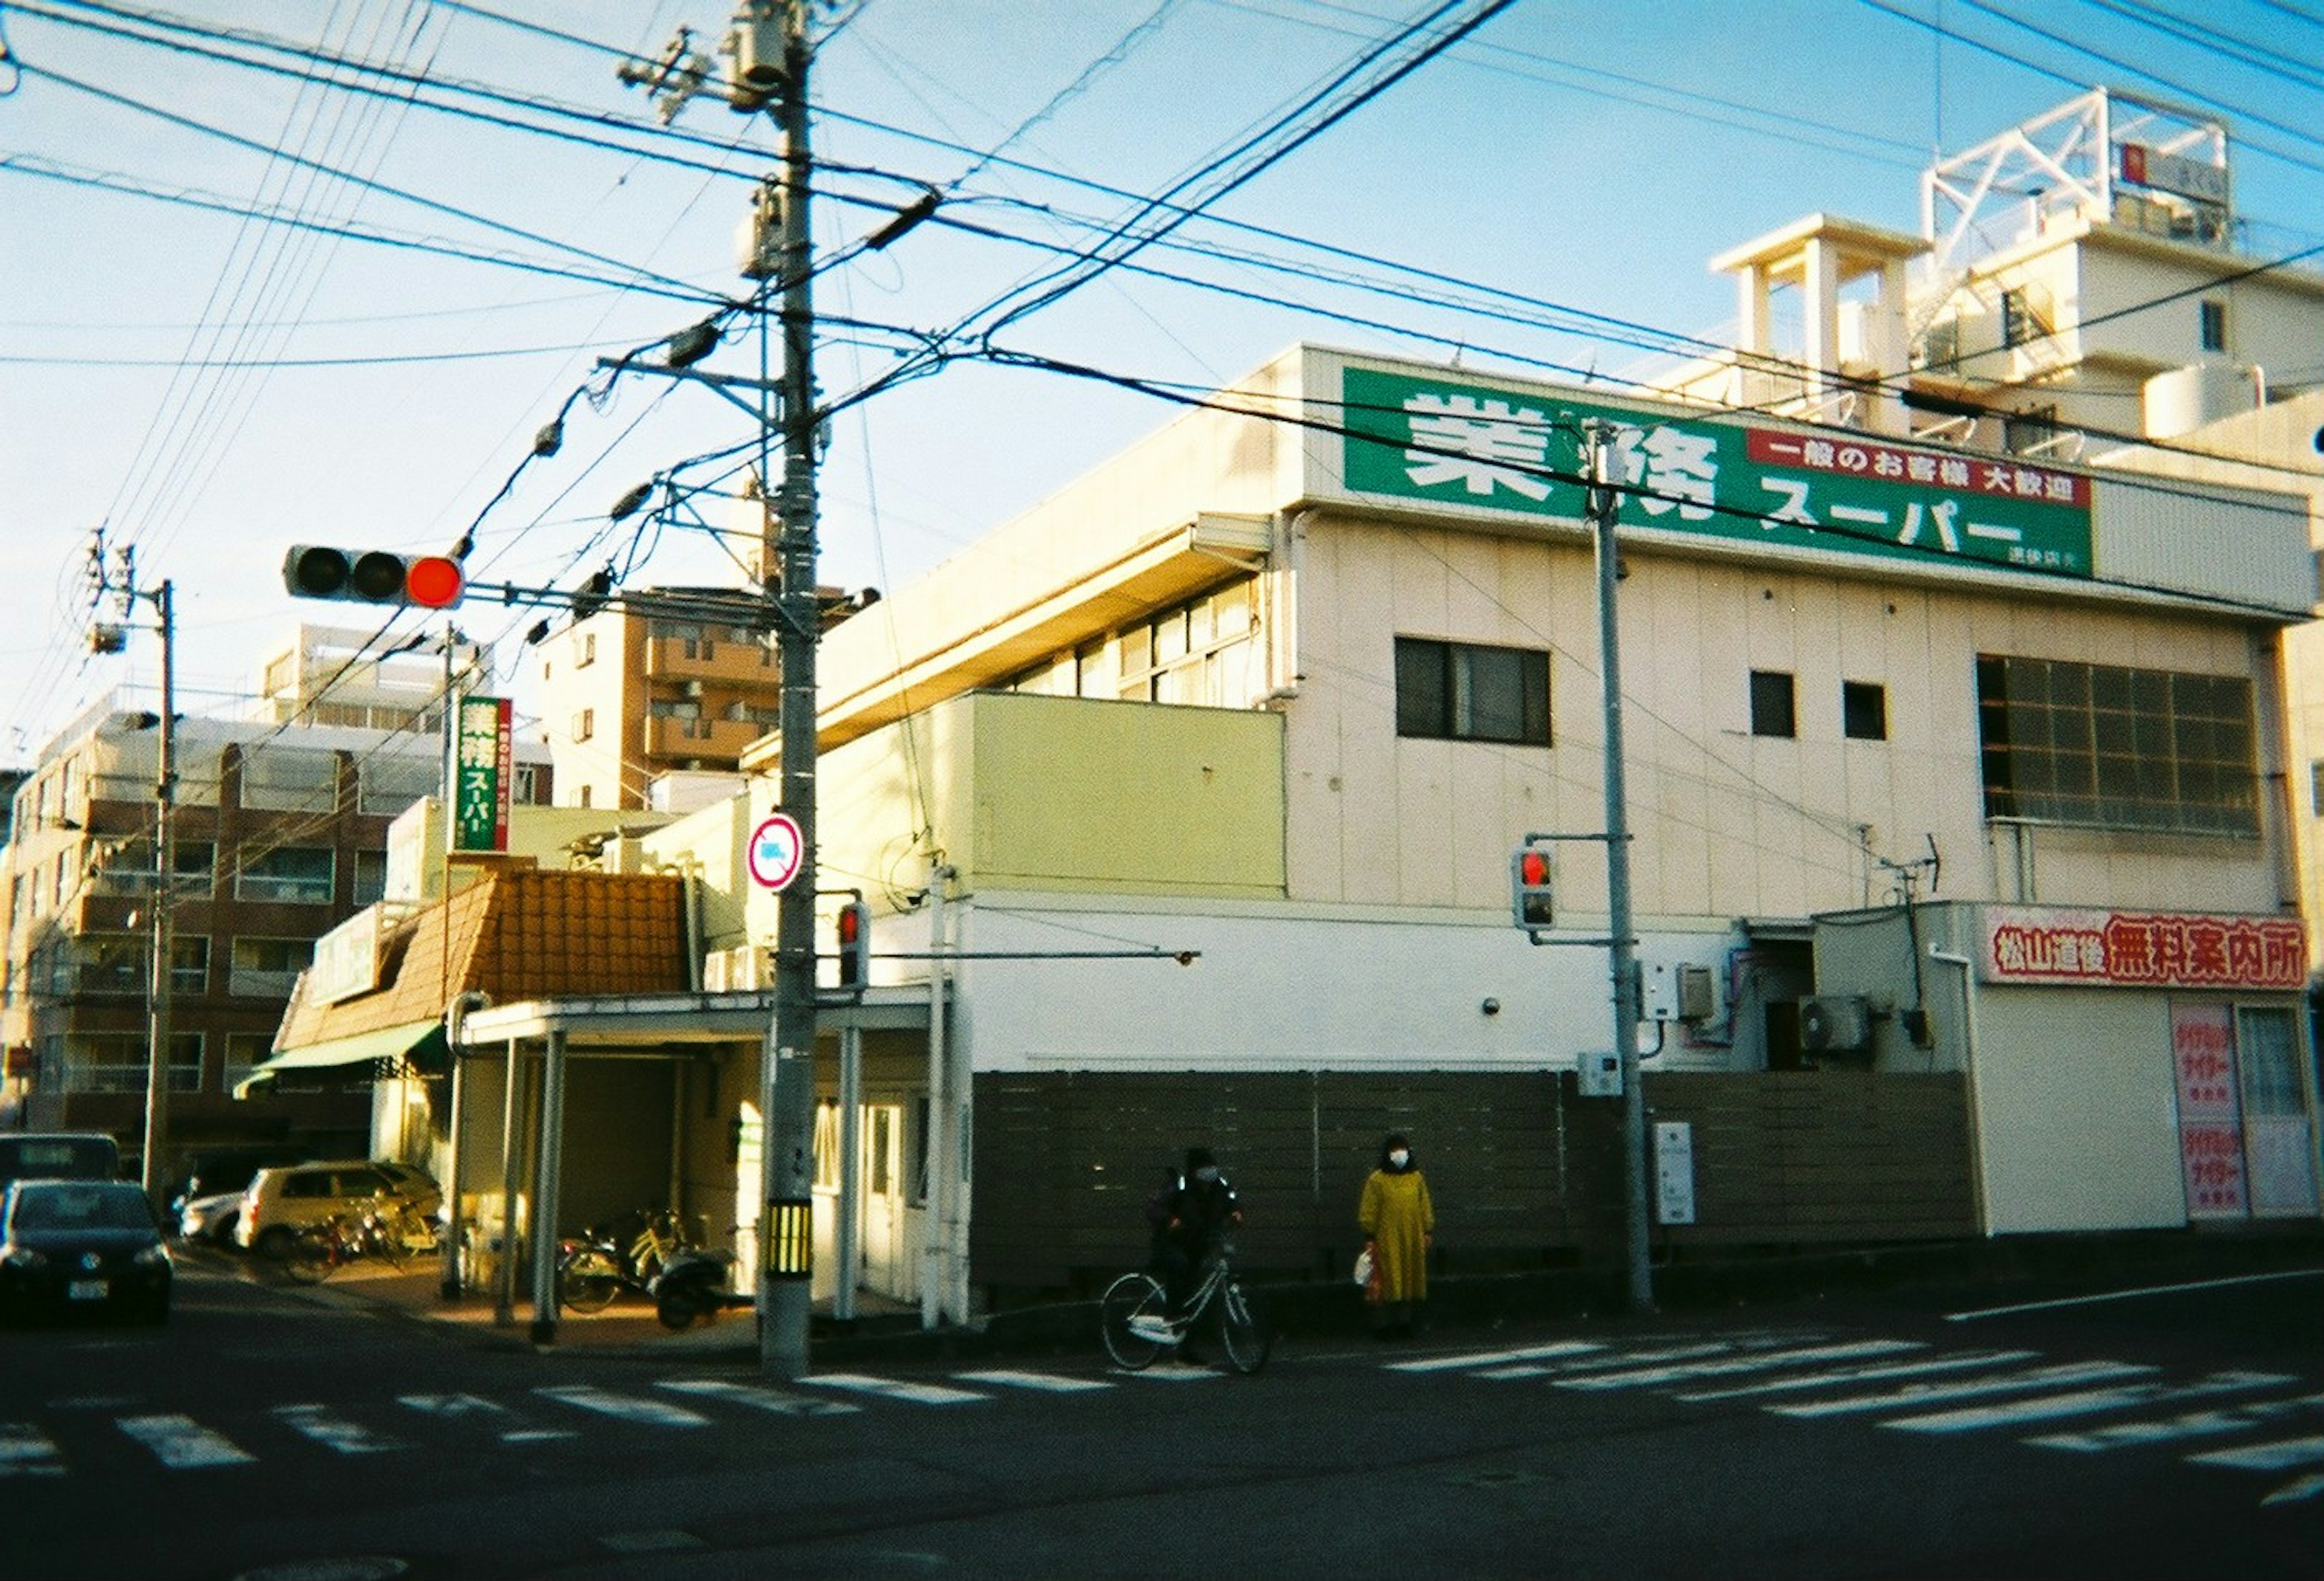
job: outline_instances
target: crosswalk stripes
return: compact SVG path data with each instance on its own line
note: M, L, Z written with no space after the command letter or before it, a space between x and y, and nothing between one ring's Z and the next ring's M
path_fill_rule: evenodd
M2207 1452L2189 1457L2193 1463L2266 1471L2287 1469L2324 1461L2324 1436L2310 1436Z
M867 1374L835 1373L815 1375L803 1381L823 1387L861 1393L888 1399L932 1405L945 1405L988 1402L993 1397L982 1393L937 1384L893 1380Z
M650 1397L619 1393L591 1385L558 1385L536 1388L533 1393L582 1411L630 1422L667 1428L702 1428L711 1425L709 1418L687 1407Z
M0 1477L19 1476L61 1476L66 1469L54 1442L30 1423L0 1423Z
M1931 1353L1925 1342L1891 1339L1834 1340L1794 1335L1741 1337L1674 1346L1658 1341L1634 1349L1578 1341L1510 1349L1460 1353L1388 1365L1383 1370L1508 1383L1533 1380L1562 1391L1673 1388L1674 1398L1685 1402L1752 1402L1769 1413L1804 1420L1867 1417L1884 1429L1934 1435L2020 1429L2070 1418L2112 1415L2208 1398L2304 1386L2294 1374L2229 1370L2180 1383L2160 1379L2160 1367L2106 1359L2041 1364L2039 1352L2020 1349ZM2092 1429L2028 1435L2019 1441L2030 1447L2087 1451L2236 1435L2324 1409L2324 1393L2308 1393L2109 1423ZM2266 1473L2324 1466L2324 1435L2303 1435L2183 1456L2184 1464ZM2324 1471L2305 1471L2262 1497L2264 1506L2324 1497Z
M294 1431L338 1453L351 1455L378 1453L406 1448L404 1441L377 1434L365 1425L340 1417L325 1405L309 1403L276 1406L271 1413Z
M1912 1383L1892 1390L1824 1400L1774 1404L1766 1408L1775 1414L1805 1419L1906 1410L1926 1404L2024 1392L2046 1386L2102 1382L2154 1374L2161 1369L2148 1365L2105 1361L2056 1364L1981 1375L1940 1383Z
M2314 1393L2284 1399L2246 1402L2162 1419L2114 1423L2083 1430L2048 1434L2025 1440L2040 1447L2085 1452L2095 1452L2185 1439L2230 1435L2282 1417L2324 1409L2324 1393Z
M1738 1403L1800 1422L1858 1420L1887 1429L1932 1436L2015 1431L2024 1445L2083 1453L2159 1445L2191 1466L2290 1477L2263 1497L2267 1504L2324 1498L2324 1434L2310 1430L2324 1413L2324 1393L2293 1375L2240 1370L2173 1380L2153 1366L2107 1359L2050 1362L2028 1349L1942 1350L1917 1338L1841 1336L1802 1328L1743 1332L1710 1339L1682 1335L1614 1340L1571 1339L1379 1362L1382 1374L1579 1392L1658 1391L1683 1403ZM404 1415L393 1425L342 1405L285 1403L226 1422L232 1434L125 1396L51 1400L47 1408L69 1413L62 1429L31 1420L0 1421L0 1479L63 1477L74 1468L81 1419L127 1437L166 1472L218 1470L250 1465L293 1442L344 1457L414 1449L405 1428L422 1420L518 1446L578 1439L586 1420L655 1431L700 1431L742 1411L809 1419L887 1406L942 1409L1014 1396L1080 1397L1149 1381L1187 1383L1220 1378L1216 1369L1174 1367L1102 1374L1070 1365L1054 1370L998 1366L953 1372L941 1381L862 1373L825 1373L785 1387L722 1378L669 1377L621 1390L593 1383L535 1385L514 1402L478 1393L414 1393L390 1397Z
M1107 1381L1077 1376L1004 1369L957 1373L954 1375L962 1382L978 1383L1043 1393L1082 1393L1104 1390L1114 1386Z
M475 1418L493 1429L503 1443L515 1444L569 1439L576 1436L571 1429L539 1427L508 1406L484 1397L463 1393L444 1394L416 1394L399 1397L399 1402L409 1409L440 1420L461 1420Z
M115 1418L121 1430L151 1450L166 1468L172 1470L248 1463L255 1457L219 1434L181 1414L167 1413Z
M2123 1409L2292 1384L2298 1380L2283 1374L2226 1373L2182 1385L2143 1383L2113 1388L2070 1392L1891 1419L1880 1424L1886 1429L1929 1433L1960 1432L2082 1415L2093 1415Z
M1680 1393L1677 1398L1684 1402L1704 1402L1806 1392L1838 1385L1968 1371L2036 1358L2038 1353L2029 1350L1987 1350L1822 1369L1815 1372Z
M1674 1382L1779 1370L1806 1363L1850 1360L1928 1348L1923 1342L1888 1339L1878 1339L1766 1351L1752 1355L1711 1359L1696 1359L1651 1365L1609 1370L1591 1374L1562 1377L1554 1381L1558 1388L1578 1390L1608 1390L1652 1386Z
M858 1403L795 1394L767 1386L738 1383L724 1380L704 1379L659 1380L655 1386L664 1390L739 1405L773 1414L797 1416L836 1415L858 1412L862 1409Z

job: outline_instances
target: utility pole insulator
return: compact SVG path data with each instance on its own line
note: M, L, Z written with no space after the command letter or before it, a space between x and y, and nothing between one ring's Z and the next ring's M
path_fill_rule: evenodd
M739 272L748 279L765 280L779 275L783 238L784 198L780 178L772 176L760 182L752 210L742 221L737 232L737 264Z

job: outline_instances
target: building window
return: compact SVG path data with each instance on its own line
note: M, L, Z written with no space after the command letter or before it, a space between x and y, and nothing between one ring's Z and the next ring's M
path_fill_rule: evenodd
M148 1084L148 1042L143 1034L79 1034L68 1036L63 1045L64 1087L69 1093L143 1093ZM171 1039L167 1087L175 1093L198 1090L203 1036L198 1033L177 1033Z
M2199 302L2200 349L2206 352L2223 352L2227 350L2227 305L2223 300L2204 299Z
M329 813L337 806L338 757L334 752L300 749L276 746L248 750L242 758L240 803L244 807L311 813Z
M214 841L174 840L171 848L173 882L172 888L178 894L197 897L207 896L213 887L216 850Z
M300 972L311 962L313 941L293 938L236 937L231 946L230 993L241 997L288 998Z
M354 903L358 907L366 907L384 898L388 869L386 851L364 850L355 852L354 887Z
M1843 682L1841 696L1843 735L1849 740L1885 740L1887 735L1886 712L1885 688L1877 683Z
M2324 817L2324 759L2311 760L2311 813Z
M327 905L332 900L335 877L335 853L328 848L284 847L243 853L234 891L237 899Z
M76 941L62 944L59 953L51 957L51 991L91 995L143 996L147 989L152 947L151 934L91 933L84 933ZM69 975L60 986L55 979L56 967L69 964Z
M593 804L593 787L589 785L584 784L578 787L577 806L589 809Z
M1795 736L1794 677L1787 672L1750 671L1749 676L1750 733L1755 736L1788 739Z
M1474 645L1400 637L1395 642L1397 735L1407 738L1486 741L1545 747L1550 744L1549 654L1539 650Z
M1260 651L1255 606L1256 579L1244 579L1120 632L1120 675L1119 692L1123 698L1171 703L1241 708L1250 706L1259 692Z
M2131 830L2255 836L2259 832L2253 695L2250 679L2012 657L1979 656L1976 664L1986 816Z
M575 668L586 667L595 663L596 653L596 632L591 631L578 634L576 639L575 648Z
M259 1064L272 1055L272 1034L261 1033L227 1033L223 1052L222 1089L228 1093Z
M208 992L210 942L207 935L173 934L171 941L172 957L171 984L172 994L200 995Z
M572 738L576 742L586 741L593 738L594 732L594 709L582 709L572 717Z
M2004 448L2013 454L2025 454L2038 450L2056 437L2058 431L2058 407L2052 404L2006 413L2002 419L2002 441Z
M2021 288L2003 290L2000 300L2001 335L2002 345L2014 348L2033 337L2025 292Z

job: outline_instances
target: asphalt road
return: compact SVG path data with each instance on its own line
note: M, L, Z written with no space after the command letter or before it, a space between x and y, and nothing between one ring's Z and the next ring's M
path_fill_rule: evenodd
M0 1576L26 1578L305 1576L726 1577L800 1575L1424 1576L2318 1576L2324 1562L2324 1272L2000 1312L1992 1309L2107 1291L2051 1287L1450 1331L1396 1347L1286 1337L1268 1371L1252 1380L1167 1363L1138 1375L1109 1372L1097 1351L834 1372L779 1390L720 1359L511 1351L188 1266L168 1329L60 1328L0 1333Z

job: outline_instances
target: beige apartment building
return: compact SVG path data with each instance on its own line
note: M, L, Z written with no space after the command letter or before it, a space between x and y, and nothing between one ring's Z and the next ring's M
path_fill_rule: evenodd
M774 646L765 630L707 620L700 614L644 614L619 602L591 613L540 646L537 674L560 805L606 808L645 808L655 778L680 771L733 772L749 743L777 728L780 685ZM683 605L691 591L733 604L735 590L651 589L643 598Z

